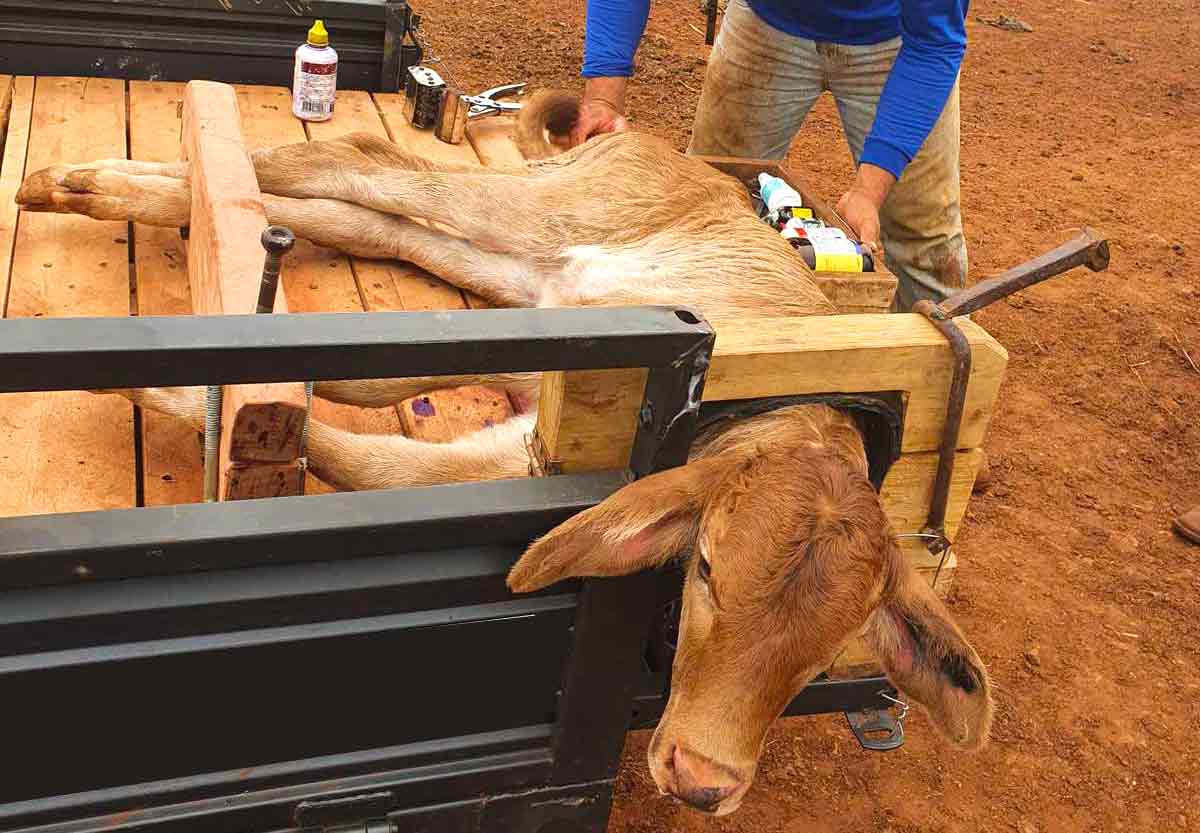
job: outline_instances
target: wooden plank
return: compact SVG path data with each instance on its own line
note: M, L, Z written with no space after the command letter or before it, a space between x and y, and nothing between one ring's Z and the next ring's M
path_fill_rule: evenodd
M467 138L482 164L488 167L511 167L522 166L527 162L516 144L513 135L516 117L498 116L483 118L469 123L466 129Z
M828 300L835 306L840 314L877 313L886 313L890 309L897 285L897 279L889 274L865 273L843 273L813 272L814 281Z
M22 515L132 507L135 501L134 443L131 404L115 397L99 397L83 392L12 394L0 398L0 471L11 472L0 492L0 515ZM124 222L99 222L82 216L21 212L17 220L7 317L128 316L130 303L127 228ZM126 156L124 82L116 80L43 77L17 80L0 200L6 208L12 201L11 183L30 172L52 165ZM20 133L25 112L29 112L27 154Z
M280 277L292 312L360 312L364 309L349 258L334 250L316 246L307 241L299 240L284 262ZM304 124L292 116L290 109L291 95L285 87L237 86L236 90L242 119L242 130L248 144L258 147L272 147L308 141ZM395 408L368 409L334 403L314 397L312 409L313 418L342 429L356 433L398 434L400 427ZM305 493L329 492L334 490L309 474L305 486ZM339 112L343 102L339 95Z
M13 95L13 76L0 73L0 159L2 157Z
M232 86L195 80L185 88L182 149L185 158L191 160L192 206L188 252L192 301L196 314L249 314L255 309L264 255L259 238L266 222L256 178L243 144L237 100ZM231 461L287 463L301 457L300 441L306 410L304 389L301 383L226 386L222 416L221 473L222 495L227 494ZM276 295L275 313L288 311L283 288Z
M144 506L156 506L200 501L203 493L203 456L198 433L180 420L149 409L141 412L143 497ZM136 224L132 227L138 315L184 315L192 312L187 265L187 246L177 230ZM130 158L142 161L168 162L177 160L180 152L181 124L180 106L184 95L184 83L133 81L129 90L129 116Z
M9 295L9 282L17 233L18 213L15 196L23 180L31 124L34 95L34 78L20 77L12 80L9 91L9 102L5 108L7 123L4 138L3 154L0 158L0 315L3 315L6 301Z
M479 165L480 161L470 143L465 142L455 145L443 142L437 138L432 130L420 130L412 127L403 115L404 95L399 93L375 93L373 97L383 118L393 142L405 149L428 159L436 159L440 161Z

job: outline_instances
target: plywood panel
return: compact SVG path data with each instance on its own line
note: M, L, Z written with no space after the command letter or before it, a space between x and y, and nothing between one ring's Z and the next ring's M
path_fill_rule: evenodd
M0 493L0 516L130 507L136 501L132 407L126 400L77 392L58 392L0 396L0 470L14 473ZM127 316L130 304L127 224L120 222L99 222L82 216L21 212L17 219L7 318L35 318L65 316ZM52 165L126 156L125 83L116 80L43 77L36 80L20 79L16 85L10 134L3 183L8 189L22 157L29 173ZM21 154L20 126L24 112L31 111L27 154ZM0 194L7 208L12 195Z

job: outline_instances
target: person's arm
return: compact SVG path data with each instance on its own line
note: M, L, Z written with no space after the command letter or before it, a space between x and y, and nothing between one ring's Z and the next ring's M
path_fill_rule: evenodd
M901 0L902 45L881 95L872 129L866 140L855 182L839 203L837 209L864 241L878 244L879 226L878 213L892 186L923 144L940 116L957 79L966 46L965 19L969 0Z
M649 11L649 0L587 0L584 57L582 75L586 80L579 121L571 134L571 145L577 145L598 134L626 129L628 125L624 117L626 88L633 71L634 56L645 29Z

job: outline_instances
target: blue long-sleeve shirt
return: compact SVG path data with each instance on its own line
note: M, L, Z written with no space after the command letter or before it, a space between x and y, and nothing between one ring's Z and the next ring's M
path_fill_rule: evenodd
M903 42L880 98L874 125L866 140L861 162L877 165L898 177L916 154L937 121L955 83L966 47L965 19L969 0L748 0L754 11L772 26L800 38L843 44L871 44L901 36ZM632 75L634 55L646 27L650 0L588 0L583 77Z

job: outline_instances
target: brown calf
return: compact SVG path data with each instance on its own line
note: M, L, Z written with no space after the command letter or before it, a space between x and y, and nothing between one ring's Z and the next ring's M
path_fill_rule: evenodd
M923 706L952 743L973 748L986 741L992 707L985 668L929 588L904 560L867 474L862 438L848 417L828 407L799 405L719 428L698 440L690 464L634 483L535 542L513 568L508 582L515 591L531 591L570 577L619 575L689 555L679 647L673 670L671 697L649 751L651 773L660 789L706 811L722 814L735 810L752 782L767 729L788 703L853 638L864 631L895 684ZM433 164L365 134L253 153L269 221L289 226L299 236L357 256L406 259L497 304L513 306L688 304L714 317L738 313L819 314L833 311L787 243L755 217L742 184L652 137L633 133L605 136L551 158L545 130L562 134L578 112L575 100L553 92L534 99L523 113L518 134L531 164L507 170ZM352 381L317 384L317 396L366 407L390 404L434 388L481 382L507 389L524 413L495 427L448 444L428 444L397 436L356 435L313 422L307 452L315 474L344 489L369 489L524 476L528 463L524 438L532 429L538 389L537 373L505 376ZM111 161L48 169L28 177L17 198L26 210L60 211L174 227L188 224L191 197L185 165ZM121 391L135 402L201 424L203 407L199 388ZM457 230L457 236L412 222L423 218Z

